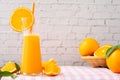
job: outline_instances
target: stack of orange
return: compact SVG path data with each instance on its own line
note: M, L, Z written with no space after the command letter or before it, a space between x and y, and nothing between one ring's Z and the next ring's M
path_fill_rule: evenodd
M60 74L61 69L60 68L57 64L55 60L53 59L48 60L50 61L44 62L42 63L43 71L43 73L50 76L54 76Z
M120 73L120 58L119 60L120 56L120 44L113 46L110 44L104 44L103 46L99 46L98 41L93 38L87 38L83 40L79 46L79 50L81 58L88 62L90 64L94 67L103 66L105 67L106 66L113 72Z
M99 46L99 44L97 40L93 38L85 38L81 43L79 46L79 51L82 59L88 62L91 66L96 67L102 66L102 67L106 66L106 57L105 59L106 51L111 47L113 46L110 44L106 44L102 46Z

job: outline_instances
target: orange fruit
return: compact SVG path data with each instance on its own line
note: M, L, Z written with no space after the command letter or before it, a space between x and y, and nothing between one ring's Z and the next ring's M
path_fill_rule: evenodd
M60 72L60 67L53 63L51 63L48 65L47 66L44 72L46 75L53 76L58 75Z
M120 49L117 49L113 52L112 52L110 56L106 58L106 63L109 69L113 72L120 72Z
M52 58L50 59L48 60L50 61L44 62L42 63L43 71L43 73L49 76L54 76L59 74L61 70L59 66L57 65L56 61Z
M99 43L93 38L86 38L80 43L79 48L80 55L84 56L93 55L93 54L99 47Z
M56 64L56 61L52 58L47 61L42 63L42 65L43 71L45 69L48 64L52 63Z
M107 50L111 47L113 46L110 44L106 44L104 45L99 48L94 52L94 56L96 56L105 57Z
M16 9L15 9L12 14L10 18L10 24L12 29L18 32L22 32L22 31L27 29L31 27L33 25L34 21L34 17L31 10L25 7L20 7Z
M1 71L5 71L12 72L12 73L16 71L17 70L15 64L16 63L11 62L7 62L1 69Z

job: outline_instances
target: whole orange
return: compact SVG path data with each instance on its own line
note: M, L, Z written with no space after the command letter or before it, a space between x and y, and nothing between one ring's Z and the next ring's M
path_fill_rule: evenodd
M106 58L106 62L109 69L113 72L120 72L120 49L117 49L113 52L112 52L110 56Z
M80 55L84 56L93 55L93 54L99 47L99 43L97 42L98 41L93 38L86 38L80 43L79 48Z

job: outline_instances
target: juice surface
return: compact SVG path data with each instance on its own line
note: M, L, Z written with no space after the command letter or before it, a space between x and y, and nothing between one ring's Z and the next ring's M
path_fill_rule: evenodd
M40 42L39 35L31 34L27 34L29 35L24 35L23 44L22 56L21 65L21 73L32 74L37 74L41 72L42 70L41 52L39 51L41 51L40 48Z

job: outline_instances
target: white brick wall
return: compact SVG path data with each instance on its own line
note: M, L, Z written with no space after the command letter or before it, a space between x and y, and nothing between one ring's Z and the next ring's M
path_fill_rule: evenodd
M77 49L80 43L84 38L88 37L92 37L99 41L100 45L106 44L109 43L113 44L118 44L120 41L120 0L4 0L0 0L0 66L1 66L6 62L10 60L10 61L14 61L20 63L22 45L23 33L19 33L14 31L10 28L9 21L10 15L14 9L20 6L25 6L31 9L31 3L34 1L36 2L35 15L36 19L36 23L34 27L34 31L40 34L41 49L42 55L42 60L45 61L51 58L55 58L56 61L61 65L88 65L80 58L79 53Z

